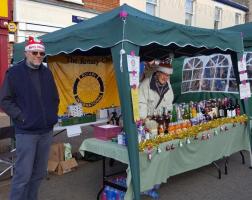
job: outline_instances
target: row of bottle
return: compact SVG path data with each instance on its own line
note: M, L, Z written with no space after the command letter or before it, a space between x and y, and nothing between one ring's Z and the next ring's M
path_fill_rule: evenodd
M199 115L204 115L210 119L213 119L221 117L232 117L239 116L240 114L240 106L238 102L238 99L236 99L236 103L234 104L232 99L230 98L226 98L226 97L223 99L217 99L205 100L198 102L192 102L192 100L189 104L185 103L177 104L173 104L173 109L170 111L164 107L161 112L161 110L158 112L154 112L153 116L147 116L152 119L156 121L165 120L173 122L184 119L189 119L197 117Z
M238 102L238 99L236 99L236 103L234 104L232 99L226 97L222 99L215 99L205 100L198 102L183 103L179 104L174 104L171 112L165 108L160 112L156 113L152 116L148 117L156 121L158 125L157 129L159 134L166 134L170 132L174 132L174 130L182 130L194 125L200 124L217 118L226 117L233 117L241 115L240 106Z

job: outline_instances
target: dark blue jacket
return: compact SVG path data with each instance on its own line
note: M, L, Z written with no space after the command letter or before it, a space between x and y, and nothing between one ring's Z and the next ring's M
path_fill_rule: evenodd
M57 89L51 72L49 69L42 65L37 69L39 73L38 80L40 82L39 86L40 90L39 95L31 79L29 72L30 68L25 64L25 61L21 62L21 63L10 68L7 73L9 87L11 91L11 98L7 96L2 95L2 101L1 105L4 111L12 117L16 126L17 130L23 130L19 132L30 134L41 134L46 132L52 129L54 124L57 123L57 116L59 100Z

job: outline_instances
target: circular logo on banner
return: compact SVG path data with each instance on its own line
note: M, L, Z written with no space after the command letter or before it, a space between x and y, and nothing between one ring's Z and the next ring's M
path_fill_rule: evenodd
M98 103L102 98L104 93L104 85L101 77L99 76L94 72L84 72L75 80L73 88L73 92L75 100L79 103L83 103L81 104L85 107L92 107ZM90 102L86 102L82 101L78 94L78 85L82 79L86 79L84 78L91 78L93 79L92 82L94 81L98 84L99 90L99 91L94 100ZM85 94L88 95L90 94Z
M16 24L13 22L9 22L8 25L8 31L13 33L16 32L17 28Z

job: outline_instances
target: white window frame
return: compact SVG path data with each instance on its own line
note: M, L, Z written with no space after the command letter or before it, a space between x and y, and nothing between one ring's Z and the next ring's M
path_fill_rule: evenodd
M237 25L241 24L241 14L239 13L235 13L235 25Z
M194 4L194 0L186 0L185 3L185 25L192 26L193 22L194 9L194 5L192 4ZM190 20L187 20L187 16L191 17L190 18ZM189 22L189 23L186 22L190 21ZM188 5L191 4L190 6Z
M221 25L222 19L222 15L223 11L221 7L215 6L214 13L214 29L220 29L222 24ZM217 16L217 12L219 12L218 15L218 19ZM217 22L217 26L216 28L216 24Z
M238 87L237 82L234 76L232 61L230 55L218 54L212 54L209 56L201 56L191 57L185 58L183 64L182 73L181 94L189 93L198 92L202 92L231 93L238 94ZM230 87L230 85L236 85L236 87Z
M146 0L146 9L146 13L151 15L156 16L156 10L157 4L157 0ZM152 12L149 12L147 9L149 6L152 6L153 8Z

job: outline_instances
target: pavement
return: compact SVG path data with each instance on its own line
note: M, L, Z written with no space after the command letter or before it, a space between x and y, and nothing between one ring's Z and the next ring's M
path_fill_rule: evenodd
M242 164L242 160L240 154L236 153L231 156L230 157L228 165L228 174L224 175L224 159L217 161L217 164L221 167L222 173L222 178L218 180L218 173L214 165L210 165L206 166L174 176L169 178L166 183L163 183L158 191L161 200L241 200L252 200L252 169L249 168L250 161L248 152L244 152L246 164ZM43 180L40 189L39 196L39 200L95 200L98 192L102 184L102 161L89 162L81 160L77 160L79 165L76 170L60 176L52 174L48 174L48 179ZM10 187L11 179L9 175L8 175L0 179L0 200L7 200ZM115 162L114 166L108 169L110 172L123 168L128 167L118 162ZM87 136L93 130L85 129L84 132ZM140 197L143 200L148 200L152 199L144 195ZM61 135L62 138L54 138L57 140L63 139L68 140L64 135ZM80 139L70 140L75 143ZM0 117L0 122L4 122L1 119ZM75 144L76 148L79 144Z

